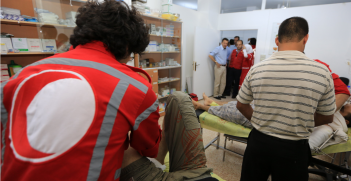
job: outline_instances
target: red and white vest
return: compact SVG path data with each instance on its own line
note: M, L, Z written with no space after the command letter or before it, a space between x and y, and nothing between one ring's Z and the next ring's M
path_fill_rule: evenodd
M158 122L159 117L158 108L158 101L150 83L136 73L131 68L116 61L114 57L104 46L102 42L92 42L65 53L56 55L34 63L26 67L2 85L2 97L1 108L3 130L1 180L33 180L37 181L44 180L75 180L119 180L124 151L128 148L129 144L145 156L153 157L157 156L158 146L161 139L161 132ZM131 137L128 139L128 131L131 131Z

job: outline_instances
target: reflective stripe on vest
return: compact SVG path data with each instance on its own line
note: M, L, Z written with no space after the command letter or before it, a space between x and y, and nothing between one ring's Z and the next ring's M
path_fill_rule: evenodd
M110 75L120 80L116 86L110 99L103 120L95 145L90 163L87 179L87 181L94 181L99 179L103 163L105 150L108 144L109 140L115 120L117 116L119 106L129 85L132 85L141 91L146 94L148 90L147 86L116 69L107 65L91 61L74 59L64 58L50 58L28 65L24 69L31 66L51 64L74 66L90 68L98 70ZM151 113L157 110L158 104L158 98L153 104L136 118L134 128L132 129L137 130L141 122L147 118ZM117 179L120 175L121 169L119 168L116 172L114 178ZM2 115L2 122L7 121L7 111L6 114ZM23 69L13 76L13 79L17 78ZM5 108L4 107L2 102L1 109ZM5 113L2 109L2 114ZM4 154L4 151L1 153Z

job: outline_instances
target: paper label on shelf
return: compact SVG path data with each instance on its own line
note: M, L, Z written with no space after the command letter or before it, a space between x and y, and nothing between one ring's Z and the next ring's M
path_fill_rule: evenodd
M155 73L157 73L157 70L152 71Z
M4 82L8 80L9 80L10 76L9 78L9 75L5 75L1 76L1 81L0 82Z
M11 38L1 38L1 43L5 43L7 48L8 52L13 52L14 51L13 48Z
M34 52L41 52L43 51L42 46L41 40L39 39L27 39L28 47L29 47L29 51Z
M8 50L7 51L7 47L5 43L0 43L1 50L1 54L7 54Z
M57 52L56 41L53 39L42 39L42 44L44 53L45 52Z
M1 64L1 70L8 70L8 65L6 64Z
M1 70L1 76L9 76L8 70Z
M153 84L157 84L157 82L153 82Z
M28 52L28 48L27 39L25 38L12 38L13 48L16 49L17 49L22 52Z

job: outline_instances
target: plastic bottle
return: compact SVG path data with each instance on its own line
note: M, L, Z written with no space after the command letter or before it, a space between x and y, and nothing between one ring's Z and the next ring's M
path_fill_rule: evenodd
M13 61L15 60L11 60L11 62L8 66L8 69L10 77L11 77L16 74L16 73L22 69L22 66L18 65Z

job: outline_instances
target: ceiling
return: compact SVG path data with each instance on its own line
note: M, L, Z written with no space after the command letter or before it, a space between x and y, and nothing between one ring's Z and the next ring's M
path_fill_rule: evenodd
M173 0L173 4L177 4L177 5L185 7L190 9L197 10L198 4L198 0Z
M283 7L283 5L286 7L293 7L308 6L325 4L338 3L351 2L351 0L287 0L266 0L266 9L276 9L279 7ZM222 0L221 7L221 12L224 13L239 12L251 10L257 10L261 9L262 4L262 0ZM197 10L198 5L197 7L198 0L173 0L173 4L176 4L190 9Z
M290 7L294 7L307 6L316 5L327 4L336 3L351 2L351 0L287 0L266 0L266 9L274 9L278 8L278 5L282 6L282 5ZM261 9L262 1L263 0L222 0L221 9L223 14L224 13L247 11L247 7L256 7L256 9Z

